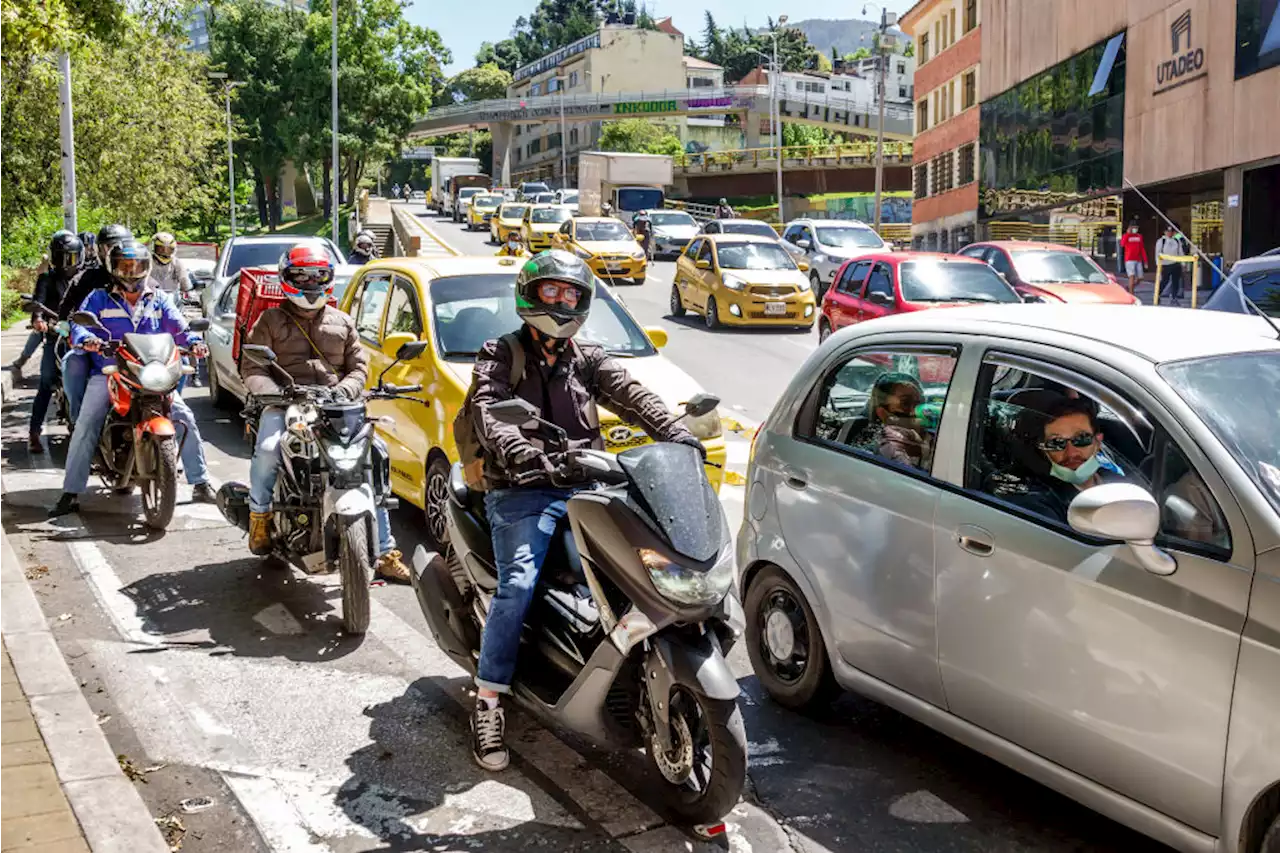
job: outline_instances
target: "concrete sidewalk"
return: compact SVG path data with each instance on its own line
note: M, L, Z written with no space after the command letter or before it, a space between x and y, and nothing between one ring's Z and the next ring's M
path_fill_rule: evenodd
M25 573L25 567L4 534L0 532L0 629L3 635L3 754L0 760L4 798L0 814L4 850L56 853L91 850L95 853L167 853L169 848L137 791L123 773L110 746L56 642ZM4 331L0 344L0 365L9 365L20 352L28 331L26 322ZM14 404L12 372L0 366L5 409ZM38 357L27 364L26 385L35 384L32 368L38 368Z

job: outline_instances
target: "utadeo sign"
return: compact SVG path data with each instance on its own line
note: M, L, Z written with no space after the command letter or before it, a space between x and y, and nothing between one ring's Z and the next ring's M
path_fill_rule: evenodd
M1208 71L1205 67L1205 50L1193 40L1192 12L1189 7L1175 19L1169 28L1170 48L1169 54L1160 60L1156 68L1156 84L1153 94L1159 94L1184 85L1207 75Z

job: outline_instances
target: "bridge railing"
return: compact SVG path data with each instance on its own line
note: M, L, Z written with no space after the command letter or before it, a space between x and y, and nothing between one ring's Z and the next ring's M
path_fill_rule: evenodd
M874 143L838 143L810 146L783 146L783 169L804 165L821 168L849 166L874 166L876 147ZM776 166L776 149L755 148L679 154L674 157L674 166L685 173L727 171L746 169L772 168ZM912 147L911 142L886 142L884 148L884 162L889 165L907 165L911 163Z

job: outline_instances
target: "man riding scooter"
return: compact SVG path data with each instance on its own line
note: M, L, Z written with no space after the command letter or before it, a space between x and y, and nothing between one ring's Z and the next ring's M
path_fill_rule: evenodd
M64 296L62 305L58 309L59 315L64 317L79 309L90 294L99 289L110 290L113 286L113 279L108 270L108 256L113 248L124 241L133 239L132 233L124 225L110 224L100 228L96 240L97 266L86 263L86 269L74 281ZM63 359L63 387L66 395L69 415L73 423L77 420L91 371L90 356L79 348L71 348Z
M123 339L125 334L171 334L179 346L190 347L197 357L208 355L203 343L189 335L187 321L169 295L157 289L149 276L151 265L150 250L141 243L130 239L113 245L105 262L112 287L93 291L78 308L94 314L113 340ZM103 342L92 329L72 323L71 343L90 358L90 374L67 455L62 496L49 514L56 516L78 511L80 494L86 490L91 465L110 406L107 378L102 369L110 363L101 352ZM193 502L215 503L215 493L208 483L208 475L201 437L193 413L181 397L175 394L170 403L172 420L185 428L181 438L181 458L188 482L193 486Z
M570 447L604 449L595 408L597 400L626 421L643 427L655 440L687 444L705 455L701 444L668 410L657 396L634 380L620 363L595 344L580 344L572 339L585 322L595 294L595 279L587 264L568 252L550 249L525 262L515 281L516 308L525 325L517 333L528 367L513 384L513 355L506 339L489 340L476 360L472 393L473 424L486 458L486 510L491 526L499 582L483 632L477 677L478 699L471 721L474 759L485 770L499 771L509 764L504 739L505 720L497 697L511 689L523 622L558 525L567 517L566 500L579 489L556 488L550 480L554 467L540 443L488 413L490 406L519 397L540 409L541 417L565 430Z
M519 233L511 230L508 234L505 242L495 255L498 256L525 257L531 256L528 250L524 245Z
M327 304L333 288L334 266L327 253L317 246L295 246L279 259L279 281L287 301L264 312L251 329L246 343L270 347L276 356L275 365L287 372L297 385L326 386L345 399L357 399L363 394L368 372L368 358L361 346L352 317ZM249 548L254 555L265 556L271 552L272 501L281 457L279 444L285 428L285 409L269 405L260 414L256 444L250 468L250 509ZM387 579L407 583L410 573L395 545L386 508L379 505L376 515L378 546L377 574ZM264 363L245 357L240 368L247 392L255 396L276 396L282 391Z
M32 407L29 434L29 450L33 453L44 453L41 438L45 419L58 377L57 364L57 335L53 327L58 321L66 320L71 310L70 306L62 307L63 299L78 274L84 257L83 246L79 238L68 231L55 236L50 245L49 254L50 268L38 277L34 290L34 300L38 305L56 310L56 315L49 314L41 308L37 308L32 319L33 329L43 335L44 349L42 356L39 387Z
M364 265L377 257L374 236L369 231L362 231L354 238L353 249L346 262L352 265Z

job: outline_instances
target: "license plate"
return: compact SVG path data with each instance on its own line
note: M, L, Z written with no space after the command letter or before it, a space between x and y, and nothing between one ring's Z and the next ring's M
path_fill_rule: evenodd
M771 316L778 315L785 315L786 313L787 306L785 302L767 302L765 305L765 309L764 313Z
M608 272L621 272L623 268L622 264L618 263L608 263L605 265Z

